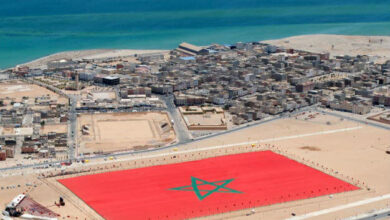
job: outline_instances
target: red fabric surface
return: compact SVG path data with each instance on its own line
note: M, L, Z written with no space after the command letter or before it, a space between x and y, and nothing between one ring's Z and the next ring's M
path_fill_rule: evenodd
M106 219L182 219L208 215L247 208L303 199L358 189L357 187L312 168L270 151L247 153L218 157L195 161L135 169L103 173L58 180L68 188ZM200 201L193 191L183 191L169 190L172 188L191 185L191 176L210 182L231 179L235 179L225 186L243 193L227 193L215 192ZM216 187L209 185L205 185L198 188L211 190Z

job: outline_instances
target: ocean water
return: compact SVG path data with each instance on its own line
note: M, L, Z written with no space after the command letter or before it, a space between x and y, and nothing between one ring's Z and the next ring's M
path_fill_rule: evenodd
M280 38L296 35L325 33L332 34L373 35L390 35L390 0L274 0L159 0L0 0L0 69L9 67L60 51L103 48L146 49L171 49L176 47L179 43L184 41L200 45L206 45L212 43L233 43L239 41L255 41Z

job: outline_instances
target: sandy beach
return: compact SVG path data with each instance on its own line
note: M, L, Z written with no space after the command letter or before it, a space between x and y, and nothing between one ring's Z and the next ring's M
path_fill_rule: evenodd
M368 55L375 56L374 62L383 63L390 59L390 36L363 36L337 35L320 34L316 35L304 35L272 40L267 40L262 42L286 48L291 48L319 53L329 53L333 57L339 55L348 55L352 56L363 55ZM19 64L33 68L44 67L48 61L63 59L71 59L75 60L86 59L99 59L132 56L136 54L163 53L168 53L170 50L143 50L121 49L94 49L92 50L68 51L57 53L37 59L27 63Z
M27 63L21 64L19 66L27 66L31 68L38 68L46 65L47 62L55 60L64 59L71 59L75 60L86 59L99 59L119 57L123 57L132 56L136 54L164 53L168 53L168 50L142 50L120 49L95 49L93 50L67 51L57 53L37 59Z
M286 48L293 48L295 49L318 53L329 53L333 57L339 55L351 55L349 56L366 55L377 56L375 62L382 63L390 59L390 36L359 36L337 35L318 34L320 35L307 35L295 36L281 39L262 41L266 43Z

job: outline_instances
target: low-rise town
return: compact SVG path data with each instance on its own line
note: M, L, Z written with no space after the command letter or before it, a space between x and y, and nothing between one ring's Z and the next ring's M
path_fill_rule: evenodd
M375 56L331 56L327 53L316 53L279 47L259 42L239 43L231 45L215 44L203 47L182 43L175 50L95 58L49 59L39 65L20 65L0 73L0 175L5 177L0 188L7 196L4 201L14 198L3 211L3 216L43 219L66 219L103 219L100 215L83 204L78 208L78 197L62 185L63 177L77 178L81 175L138 168L143 167L162 167L170 163L209 159L231 154L241 156L245 153L259 151L262 155L273 152L290 158L351 183L363 193L379 192L386 183L382 178L372 179L369 187L360 175L353 177L341 174L353 170L358 166L386 170L388 166L382 164L390 153L388 142L390 118L390 61L380 63ZM345 149L354 153L355 163L345 164ZM374 165L370 158L361 157L367 151L379 158ZM43 189L50 192L50 196L32 193ZM354 168L337 171L331 166ZM329 168L315 161L326 163L332 162ZM363 172L372 172L361 168L356 170ZM327 140L332 133L336 138ZM53 205L46 205L59 198ZM366 150L356 153L357 148Z
M15 149L26 157L70 159L77 155L78 141L76 127L76 118L82 113L105 112L134 112L165 111L170 113L172 129L176 126L176 135L179 142L233 127L314 105L320 107L363 115L370 113L373 107L381 107L390 106L390 61L378 64L373 56L339 56L332 58L327 54L321 54L282 48L258 42L243 43L239 42L233 45L215 45L200 47L186 43L180 44L177 49L168 52L96 59L81 59L77 60L65 59L51 61L41 68L30 69L26 66L18 66L3 72L0 101L1 110L0 121L0 143L1 147L0 160L16 157ZM186 108L176 109L181 106Z
M27 1L1 1L0 19L0 220L191 220L269 220L337 219L359 220L390 219L390 1L327 1L297 0L267 1L257 0L207 1L147 0L39 0Z

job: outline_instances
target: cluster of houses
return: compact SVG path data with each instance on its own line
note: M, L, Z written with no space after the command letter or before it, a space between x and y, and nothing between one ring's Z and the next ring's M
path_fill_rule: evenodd
M238 43L234 45L213 45L207 48L208 52L200 51L194 55L193 49L188 53L183 52L183 46L171 52L171 59L160 68L158 86L164 89L162 94L174 93L176 105L218 105L234 115L233 120L236 125L260 119L266 115L274 115L293 110L310 105L317 104L333 109L360 114L366 114L370 112L373 105L381 104L389 107L388 90L390 83L390 61L384 64L375 64L370 56L359 56L355 57L343 56L332 58L327 54L319 54L281 48L261 43L254 42L250 43ZM192 78L192 84L188 83Z
M19 100L9 97L0 99L0 160L6 160L6 158L14 158L17 153L26 154L39 158L56 157L57 152L66 152L67 146L67 128L63 132L45 131L44 126L59 125L67 127L68 117L68 105L65 103L59 103L57 99L49 95L31 98L26 96Z
M185 43L180 44L178 48L169 52L169 54L159 53L134 56L130 59L116 58L93 60L80 60L76 61L64 60L48 64L48 68L41 74L55 74L101 86L112 86L118 89L118 95L122 100L121 104L130 108L139 105L134 100L142 98L140 105L160 106L158 102L151 98L152 94L167 95L173 95L176 106L213 105L222 107L228 112L234 115L233 119L235 124L240 124L260 119L267 115L274 115L304 107L309 105L318 104L328 108L360 114L365 114L371 111L373 105L390 106L390 101L388 89L390 84L390 61L383 64L376 64L373 56L340 56L332 58L326 53L313 53L291 49L286 49L258 42L238 43L231 45L222 45L216 44L205 47L200 47ZM24 69L26 76L40 71ZM15 74L21 74L21 70Z

